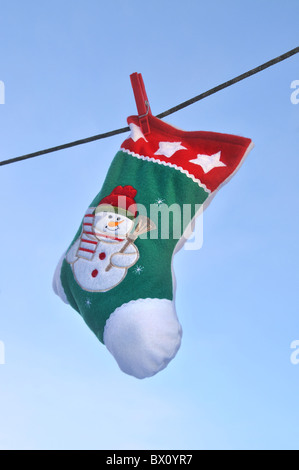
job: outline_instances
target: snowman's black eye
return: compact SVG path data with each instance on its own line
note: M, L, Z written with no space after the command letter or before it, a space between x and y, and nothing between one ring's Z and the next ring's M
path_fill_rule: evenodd
M112 217L112 215L108 215L110 216L107 218L111 219Z
M121 220L121 218L119 217L117 217L117 221Z

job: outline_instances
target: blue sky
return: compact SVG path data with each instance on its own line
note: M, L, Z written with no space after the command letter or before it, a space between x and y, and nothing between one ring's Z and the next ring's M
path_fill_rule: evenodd
M206 130L243 135L252 138L256 146L238 174L216 197L204 215L204 245L200 251L182 251L176 256L175 269L178 283L177 310L184 332L182 348L166 370L151 379L139 381L120 372L113 358L96 339L76 313L59 301L51 289L52 276L57 262L74 235L86 207L100 189L111 161L124 137L119 136L1 168L0 173L1 216L0 339L5 344L6 364L0 366L0 449L7 449L299 449L298 406L299 366L290 364L291 342L299 339L298 296L299 106L291 103L291 83L299 78L297 56L171 116L167 121L185 130ZM145 4L134 0L106 2L98 0L50 2L0 0L0 78L6 86L5 104L0 106L0 160L124 126L128 115L136 113L129 77L132 72L142 72L153 112L157 113L298 46L298 2L294 0L212 1L152 1Z

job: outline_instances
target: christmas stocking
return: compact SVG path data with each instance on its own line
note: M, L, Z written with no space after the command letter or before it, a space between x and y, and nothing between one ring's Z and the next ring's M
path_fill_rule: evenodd
M175 281L172 266L173 255L184 245L186 232L201 209L224 183L228 181L239 168L252 146L251 140L242 137L206 132L186 132L175 128L149 114L148 121L150 132L144 135L138 115L128 118L131 132L114 158L102 188L87 210L78 231L56 270L53 283L54 290L64 302L71 305L82 317L101 342L105 344L123 371L138 378L150 377L166 367L180 347L182 332L175 310ZM168 230L162 230L163 220L171 212L173 221L168 223ZM183 216L188 211L189 217ZM171 208L170 212L164 209Z

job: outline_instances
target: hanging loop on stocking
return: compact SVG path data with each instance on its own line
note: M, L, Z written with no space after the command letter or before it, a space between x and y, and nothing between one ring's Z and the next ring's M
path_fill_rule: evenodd
M133 90L137 108L140 126L142 131L144 135L150 134L150 129L148 117L151 113L149 102L145 88L144 82L141 74L136 72L130 75L131 82Z

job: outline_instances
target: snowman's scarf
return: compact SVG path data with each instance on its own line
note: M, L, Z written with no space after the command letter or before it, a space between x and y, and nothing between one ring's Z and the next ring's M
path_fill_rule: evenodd
M77 254L78 257L83 258L90 261L93 257L97 248L98 241L94 234L93 230L94 216L95 218L94 211L94 207L89 207L84 217L83 222L83 228L82 233L80 238L80 242Z

